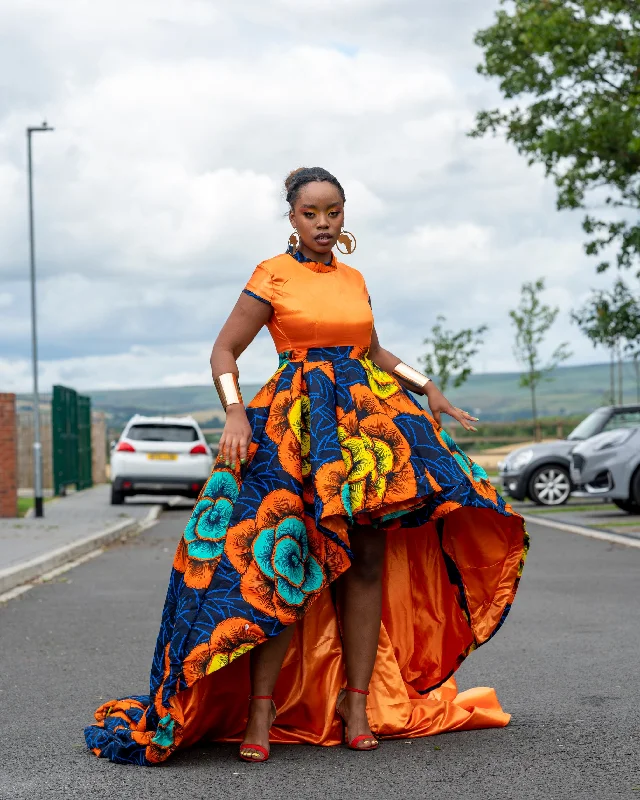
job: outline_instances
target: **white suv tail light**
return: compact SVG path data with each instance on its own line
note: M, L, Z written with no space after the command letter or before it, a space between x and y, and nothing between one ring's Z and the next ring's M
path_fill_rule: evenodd
M129 443L125 441L120 441L116 448L116 451L123 452L135 452L135 448Z

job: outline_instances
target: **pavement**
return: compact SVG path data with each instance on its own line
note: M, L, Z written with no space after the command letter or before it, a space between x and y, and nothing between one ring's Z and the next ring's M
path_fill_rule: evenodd
M598 499L571 497L565 505L557 507L543 507L530 502L510 502L516 510L528 519L544 519L549 525L558 527L575 526L592 529L603 533L635 539L640 542L640 515L631 515L617 508L614 504Z
M640 656L640 605L637 601L640 550L559 532L536 520L529 525L533 543L519 592L509 619L494 639L469 657L457 674L461 689L483 685L494 686L505 709L514 716L506 729L454 733L406 741L385 741L376 753L354 753L341 747L274 746L272 758L264 765L247 765L237 760L235 746L203 743L173 756L165 765L149 768L119 766L94 757L85 748L82 731L97 706L109 698L148 691L148 675L174 550L188 517L187 509L165 511L157 524L135 537L110 545L102 554L0 606L2 755L0 762L0 800L32 800L133 797L142 800L172 797L199 800L227 797L242 800L353 798L371 800L476 798L480 800L603 800L638 797L640 786L640 682L636 679Z
M157 519L167 498L145 500L137 498L119 506L110 505L110 485L105 484L44 503L44 518L27 517L16 519L0 519L0 594L15 588L116 539L136 532Z

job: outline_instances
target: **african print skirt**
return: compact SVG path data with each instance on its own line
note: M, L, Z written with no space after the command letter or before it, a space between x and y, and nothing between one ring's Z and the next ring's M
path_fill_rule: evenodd
M378 736L411 737L447 731L506 725L509 720L491 689L476 689L458 694L452 674L471 650L490 639L504 621L516 591L529 544L523 521L498 495L485 474L392 377L375 366L362 348L335 347L282 353L280 368L247 408L253 434L248 463L233 470L218 461L193 510L176 552L151 671L150 694L107 702L96 711L97 723L84 729L88 747L97 755L116 762L149 765L165 760L173 751L206 737L219 741L240 741L246 723L249 687L248 651L294 623L297 627L274 693L279 712L270 737L273 742L340 743L341 730L334 701L344 680L338 613L331 583L350 567L349 531L357 524L386 529L383 620L368 705L371 727Z

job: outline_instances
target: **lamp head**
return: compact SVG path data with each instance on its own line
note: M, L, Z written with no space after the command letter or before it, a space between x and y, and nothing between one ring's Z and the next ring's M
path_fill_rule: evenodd
M46 132L54 131L54 128L49 126L45 119L41 126L36 126L27 128L28 133L37 132L48 131Z

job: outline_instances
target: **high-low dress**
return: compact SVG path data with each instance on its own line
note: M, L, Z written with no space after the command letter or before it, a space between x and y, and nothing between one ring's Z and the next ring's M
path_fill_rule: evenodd
M296 629L274 691L278 714L270 734L271 742L331 745L341 742L341 723L335 712L336 697L345 680L337 598L332 584L352 563L349 536L355 524L386 530L382 623L367 709L371 728L378 737L409 738L457 730L505 726L509 720L492 689L479 687L458 694L453 673L472 650L489 640L504 622L515 596L529 543L523 520L497 493L483 469L473 462L403 387L368 358L373 319L367 288L361 273L335 259L324 265L287 252L258 265L244 291L273 309L267 326L280 357L279 368L246 409L252 432L248 463L232 470L219 458L196 503L175 555L150 675L150 694L109 701L96 710L96 722L84 731L91 752L116 762L151 765L200 740L241 741L248 716L249 650L295 623Z

